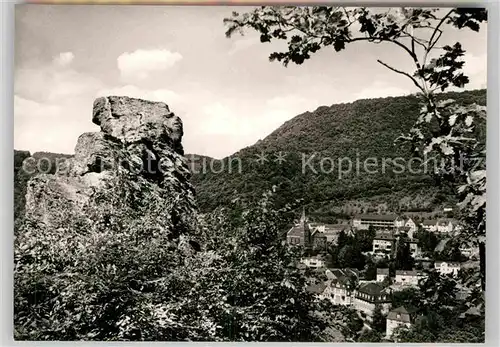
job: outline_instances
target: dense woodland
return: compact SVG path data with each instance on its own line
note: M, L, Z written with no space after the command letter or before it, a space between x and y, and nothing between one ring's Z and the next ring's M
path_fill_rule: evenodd
M439 188L431 175L392 172L393 166L384 173L373 174L362 172L343 176L339 179L336 166L332 173L320 173L319 160L324 157L337 158L349 157L354 164L357 157L362 161L369 157L378 159L402 157L408 159L412 157L410 148L394 143L399 136L410 129L418 116L419 102L416 95L360 100L351 103L320 107L313 112L303 113L288 121L267 137L223 160L224 170L220 173L212 173L209 168L204 172L194 174L192 180L197 192L197 200L202 210L209 211L220 205L227 205L235 197L257 197L273 186L278 188L279 204L301 199L307 204L311 215L324 219L337 214L340 218L344 215L369 211L382 203L388 211L432 211L435 207L455 202L445 182ZM475 103L486 105L486 90L475 90L458 93L454 92L439 95L440 99L454 98L464 105ZM302 153L306 154L306 158L315 153L317 160L312 160L317 174L308 169L302 174ZM286 161L280 164L273 161L277 152L287 152ZM269 160L263 165L254 161L261 152L266 153ZM233 158L240 158L242 165L241 175L236 169L236 162ZM235 167L230 173L228 161ZM341 208L348 205L357 200L351 208ZM203 162L203 158L199 158L197 163Z

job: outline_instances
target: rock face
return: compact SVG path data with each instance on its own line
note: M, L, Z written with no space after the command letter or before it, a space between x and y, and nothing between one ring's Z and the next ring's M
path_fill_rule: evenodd
M181 120L171 112L165 103L148 101L118 96L111 96L95 99L93 111L93 122L101 127L101 132L83 134L78 138L74 156L60 163L55 174L41 174L29 180L26 197L26 217L41 222L52 228L63 229L68 226L67 219L76 216L85 218L87 205L92 204L97 210L95 195L102 196L101 202L103 207L111 203L106 197L129 196L122 202L130 208L141 205L145 201L153 201L156 210L150 212L146 209L145 214L151 213L151 220L157 220L156 224L172 234L175 239L191 232L188 220L196 211L193 188L189 182L190 174L183 153L181 142L183 132ZM162 219L158 220L158 211L163 211Z

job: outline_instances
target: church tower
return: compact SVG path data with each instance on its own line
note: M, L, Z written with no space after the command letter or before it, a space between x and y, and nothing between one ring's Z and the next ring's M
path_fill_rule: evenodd
M302 213L299 224L303 232L303 236L304 240L303 242L304 248L310 248L312 244L311 236L311 232L308 224L308 220L306 216L305 209L304 205L302 208Z

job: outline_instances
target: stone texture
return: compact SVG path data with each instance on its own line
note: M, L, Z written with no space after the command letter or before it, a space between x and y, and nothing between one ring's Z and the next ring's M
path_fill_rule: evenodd
M31 179L28 184L26 199L26 215L56 229L65 227L65 218L76 215L84 216L84 210L93 194L113 189L130 190L137 192L147 192L159 207L163 206L173 216L171 220L158 222L176 230L176 234L189 233L191 228L187 221L189 216L196 213L194 190L189 182L190 174L183 152L181 141L183 133L181 120L171 112L165 103L148 101L126 97L110 96L95 100L92 121L101 127L100 132L82 134L77 141L74 157L67 160L54 175L42 174ZM126 184L118 185L118 178L127 180ZM152 220L158 216L151 215Z

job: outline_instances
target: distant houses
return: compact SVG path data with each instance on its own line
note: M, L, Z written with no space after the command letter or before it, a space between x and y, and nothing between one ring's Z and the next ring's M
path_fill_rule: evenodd
M336 243L339 235L343 230L348 235L352 235L349 224L329 224L309 223L303 210L300 221L287 232L287 244L294 246L301 246L308 249L313 249L321 251L326 250L328 243Z
M447 275L451 274L454 276L458 275L458 271L459 272L461 267L460 263L454 262L440 261L436 261L434 264L434 268L442 275Z
M457 222L451 219L440 219L436 220L424 220L421 224L422 228L425 230L442 234L448 234L452 232L458 228L459 227Z

